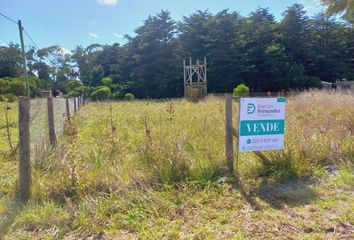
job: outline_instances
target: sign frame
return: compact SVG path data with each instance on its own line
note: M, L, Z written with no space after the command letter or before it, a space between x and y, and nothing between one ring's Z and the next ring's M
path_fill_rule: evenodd
M238 141L237 145L238 153L245 152L254 152L265 151L280 150L284 149L286 110L286 97L243 97L239 99L238 131Z

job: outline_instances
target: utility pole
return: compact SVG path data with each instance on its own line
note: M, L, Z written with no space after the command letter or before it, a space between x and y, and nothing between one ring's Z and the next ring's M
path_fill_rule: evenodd
M30 97L30 91L29 87L27 71L27 67L25 51L23 37L23 30L21 22L21 20L19 20L18 23L20 37L21 43L21 47L22 51L23 61L24 75L25 79L26 95L29 99Z

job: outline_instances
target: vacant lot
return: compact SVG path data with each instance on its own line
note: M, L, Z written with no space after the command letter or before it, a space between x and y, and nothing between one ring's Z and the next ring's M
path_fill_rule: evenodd
M26 207L16 202L17 176L17 160L8 153L9 145L7 144L3 113L0 120L1 147L0 164L0 235L6 239L73 239L82 238L109 239L352 239L354 219L354 96L316 92L308 92L288 99L286 122L286 149L282 151L265 152L266 161L260 159L253 153L241 154L235 164L237 171L234 176L227 172L224 154L224 99L212 97L197 103L180 100L158 102L154 101L144 101L112 103L93 103L81 109L71 125L67 125L65 135L60 138L59 146L54 149L44 148L33 158L33 177L32 199ZM236 125L238 104L234 101L234 125ZM17 135L15 126L12 130L14 144ZM16 119L16 111L11 111L12 118Z

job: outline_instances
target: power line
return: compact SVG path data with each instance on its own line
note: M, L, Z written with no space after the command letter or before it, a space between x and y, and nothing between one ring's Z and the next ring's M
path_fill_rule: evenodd
M0 14L0 15L12 22L16 24L17 26L18 22L16 22L16 21L1 13Z
M34 46L37 50L38 52L40 49L36 43L30 35L21 24L21 27L23 31L33 44ZM8 20L16 24L17 25L18 25L20 24L16 21L12 19L4 14L0 13L0 15L7 19ZM43 58L50 62L52 62L45 56L43 56Z
M27 34L27 32L23 27L23 30L27 36L31 41L37 49L37 50L41 50L40 49L38 46L30 36L28 32Z
M30 40L34 45L37 49L38 50L40 50L38 46L34 41L29 34L24 28L23 26L22 29ZM0 15L12 22L16 24L17 26L18 24L18 22L17 22L4 14L0 13Z

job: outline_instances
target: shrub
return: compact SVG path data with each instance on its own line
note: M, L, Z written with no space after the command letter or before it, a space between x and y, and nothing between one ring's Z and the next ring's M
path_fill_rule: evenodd
M78 86L80 87L76 87L72 90L65 96L70 97L75 97L82 96L86 98L90 96L91 88L92 87L86 86Z
M111 78L110 77L107 77L103 78L101 82L102 82L104 86L111 88L113 84L113 82Z
M8 92L13 94L17 96L25 95L25 85L23 81L17 80L13 80L15 81L10 81L8 87Z
M10 93L16 96L24 96L26 93L25 82L21 79L19 78L5 77L0 79L0 94L5 94ZM28 76L30 92L31 93L31 97L36 97L41 95L45 85L45 81L37 78L38 77L32 76Z
M125 94L124 99L126 101L134 101L135 99L134 95L130 93L126 93L128 94Z
M72 97L76 97L80 96L80 93L74 90L70 91L67 95L66 93L66 97L70 97L68 98Z
M7 93L8 83L5 79L0 78L0 94L4 94Z
M0 93L0 102L4 101L5 102L15 102L17 99L18 98L14 95L10 93L6 94L2 94L2 96Z
M112 94L109 88L104 86L103 86L101 87L100 87L91 94L92 101L93 100L97 100L101 101L108 100Z
M117 91L112 94L112 99L117 100L121 98L121 92Z
M240 84L235 88L233 90L233 96L236 97L243 97L248 95L250 91L248 87L244 84L242 84L244 83Z
M71 81L67 84L67 85L69 89L74 90L74 89L79 87L83 85L79 82L81 81L73 80Z

